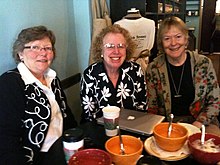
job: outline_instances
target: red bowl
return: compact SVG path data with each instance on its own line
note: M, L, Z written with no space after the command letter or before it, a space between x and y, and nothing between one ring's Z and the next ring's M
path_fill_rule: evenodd
M70 159L68 165L99 165L110 165L112 164L112 160L110 155L106 151L98 149L86 149L76 152Z
M194 147L191 143L198 139L201 139L201 133L195 133L197 134L192 134L188 139L188 146L191 153L194 159L201 164L206 164L206 165L210 164L211 165L215 164L220 161L220 152L209 152L203 151ZM220 137L213 134L206 133L205 136L205 141L209 139L214 138L214 141L213 141L215 145L219 145L220 143Z

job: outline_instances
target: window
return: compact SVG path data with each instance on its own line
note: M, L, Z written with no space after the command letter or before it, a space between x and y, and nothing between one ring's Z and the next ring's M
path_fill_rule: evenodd
M217 0L216 3L216 13L220 14L220 0Z

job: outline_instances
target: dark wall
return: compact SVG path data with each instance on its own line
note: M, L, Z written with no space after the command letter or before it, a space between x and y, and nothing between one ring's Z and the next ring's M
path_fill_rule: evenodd
M142 4L145 4L146 0L110 0L110 15L113 22L113 23L117 21L122 19L127 13L127 10L130 10L131 8L135 8L139 10L141 14L141 15L145 16L146 6Z
M213 26L212 21L215 15L216 0L204 0L202 16L202 22L201 27L202 25L201 32L201 36L199 52L203 53L204 54L209 54L210 49L211 37L212 33L214 29L214 24Z

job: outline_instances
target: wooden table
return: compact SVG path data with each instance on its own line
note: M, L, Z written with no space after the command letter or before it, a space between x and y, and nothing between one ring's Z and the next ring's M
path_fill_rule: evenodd
M84 131L85 135L85 148L97 148L105 150L105 142L111 137L107 137L105 134L105 131L103 126L95 123L87 123L80 126ZM195 165L199 164L190 156L184 159L177 161L167 161L161 160L161 164L164 165ZM146 136L128 132L122 130L121 134L126 134L138 137L144 142L146 139L150 137L151 136ZM143 151L142 155L150 156L145 150L144 148Z

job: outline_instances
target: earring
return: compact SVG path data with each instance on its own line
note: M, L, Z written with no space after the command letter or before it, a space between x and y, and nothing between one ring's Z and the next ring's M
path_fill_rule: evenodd
M20 56L20 61L23 62L24 60L24 58Z
M21 62L23 62L23 58L20 52L18 55L18 57L19 57Z
M25 60L21 57L20 56L20 61L23 62Z
M103 55L101 55L101 58L103 58Z

